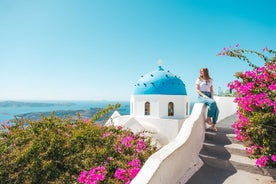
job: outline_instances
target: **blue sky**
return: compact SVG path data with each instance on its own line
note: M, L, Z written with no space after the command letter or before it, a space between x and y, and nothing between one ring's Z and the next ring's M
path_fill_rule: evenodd
M164 68L181 77L186 86L188 95L193 99L197 96L194 89L200 68L208 67L215 84L215 91L221 88L224 92L227 88L227 82L235 80L234 73L250 69L246 63L235 59L215 55L225 47L234 46L239 43L241 48L261 51L266 46L276 50L276 16L273 12L276 5L275 0L184 0L26 0L0 0L0 6L0 100L128 100L134 89L134 85L141 75L157 69L157 60L162 59Z

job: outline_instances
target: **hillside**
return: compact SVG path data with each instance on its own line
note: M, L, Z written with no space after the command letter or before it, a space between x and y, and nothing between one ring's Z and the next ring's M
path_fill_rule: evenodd
M34 102L28 102L12 101L0 101L0 107L43 107L60 106L70 106L75 104L73 103L68 102L56 103L50 103Z
M69 117L76 118L78 113L83 118L89 118L93 117L94 114L102 109L103 108L89 108L91 109L81 110L59 110L53 111L54 115L60 117L60 118ZM37 120L41 119L42 116L51 116L49 115L53 112L47 111L49 112L34 112L21 114L14 116L17 118L21 118L33 120ZM125 115L129 113L129 112L128 108L124 107L118 110L120 114ZM112 112L106 115L106 118L110 117Z

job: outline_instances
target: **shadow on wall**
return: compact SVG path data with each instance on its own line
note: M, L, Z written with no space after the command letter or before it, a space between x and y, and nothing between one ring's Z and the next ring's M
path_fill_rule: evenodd
M193 110L194 104L197 102L195 101L191 102L190 103L190 110L189 114L193 113L192 112L192 108Z

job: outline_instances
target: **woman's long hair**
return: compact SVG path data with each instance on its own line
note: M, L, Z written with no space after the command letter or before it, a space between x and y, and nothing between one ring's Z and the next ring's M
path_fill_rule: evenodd
M208 68L201 68L200 70L200 74L199 79L201 80L205 80L208 81L213 79L209 76L209 73Z

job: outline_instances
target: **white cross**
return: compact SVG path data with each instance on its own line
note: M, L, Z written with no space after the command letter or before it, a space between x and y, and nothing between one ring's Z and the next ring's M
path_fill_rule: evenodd
M160 67L163 63L163 60L161 59L160 58L157 62L157 63Z

